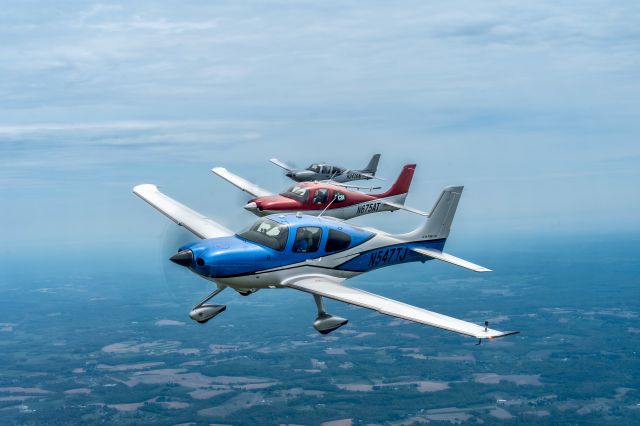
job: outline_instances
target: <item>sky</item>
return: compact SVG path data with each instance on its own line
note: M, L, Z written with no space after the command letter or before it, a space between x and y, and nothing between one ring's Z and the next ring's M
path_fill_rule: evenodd
M167 233L168 221L130 193L138 183L156 183L168 194L235 230L255 219L240 208L248 198L210 172L210 167L223 166L274 191L284 190L290 183L268 159L274 156L301 167L320 160L348 167L363 167L373 153L382 152L379 173L389 185L406 162L419 164L407 205L428 210L444 185L466 185L452 234L461 241L467 235L476 237L639 233L640 200L640 5L636 2L498 1L488 4L470 1L431 2L233 1L49 2L27 1L3 4L0 25L0 232L5 243L1 251L47 248L154 245ZM413 214L401 212L364 218L363 223L394 231L410 230L421 220Z

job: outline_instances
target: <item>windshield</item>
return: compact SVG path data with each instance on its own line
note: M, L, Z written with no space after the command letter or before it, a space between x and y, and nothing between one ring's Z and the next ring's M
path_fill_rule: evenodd
M306 188L294 185L285 192L280 195L286 196L285 197L304 202L308 199L308 191Z
M287 242L288 232L288 227L284 225L267 218L262 218L257 221L246 230L239 234L240 237L252 242L280 251L284 250Z

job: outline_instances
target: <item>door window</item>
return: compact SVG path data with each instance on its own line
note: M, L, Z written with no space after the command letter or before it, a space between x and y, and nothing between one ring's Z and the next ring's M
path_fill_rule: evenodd
M351 237L347 234L341 231L330 229L328 234L328 238L325 247L325 252L333 252L343 250L348 248L351 242Z
M318 250L320 242L322 235L322 229L319 227L301 227L297 230L294 243L292 249L293 252L298 253L310 253L315 252Z
M328 200L329 190L327 189L316 189L313 201L314 204L325 204Z

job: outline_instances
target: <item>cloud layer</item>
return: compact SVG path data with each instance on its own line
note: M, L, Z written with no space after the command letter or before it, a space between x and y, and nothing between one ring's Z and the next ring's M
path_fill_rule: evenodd
M149 179L228 219L242 223L237 215L205 200L217 195L241 202L233 190L209 176L208 168L222 164L277 191L288 183L265 160L273 155L303 165L320 159L355 167L374 152L383 152L381 168L389 180L405 162L416 161L419 166L411 199L415 207L427 208L441 186L460 182L468 186L461 226L512 230L561 229L639 229L637 197L630 197L639 182L640 51L637 18L640 6L633 2L538 2L528 5L507 0L487 4L465 1L436 4L418 1L388 2L182 2L94 3L69 1L55 4L11 4L0 18L0 196L13 202L0 215L3 223L15 223L4 233L16 239L43 233L45 217L33 212L39 204L47 205L53 217L72 228L88 229L94 221L114 223L104 234L115 235L130 222L147 226L143 208L133 217L115 217L118 205L130 201L130 186ZM84 213L73 225L63 220L78 211ZM105 197L114 201L109 209L97 208ZM386 218L371 218L372 223L387 226Z

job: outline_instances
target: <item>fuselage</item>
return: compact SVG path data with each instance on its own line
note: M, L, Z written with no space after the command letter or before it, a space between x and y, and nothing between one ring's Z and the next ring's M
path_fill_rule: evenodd
M398 210L385 202L403 205L408 193L403 193L382 197L376 194L366 194L361 192L351 191L341 187L324 183L311 182L294 185L282 194L253 198L244 208L259 216L265 216L278 213L292 213L301 212L311 215L318 215L324 211L326 215L345 220L372 213Z
M327 180L331 180L342 183L358 180L367 180L372 178L356 170L349 170L341 167L324 164L313 164L304 170L293 170L287 173L286 175L296 182L306 182Z
M430 259L413 251L412 247L430 248L442 250L446 239L415 241L405 241L378 231L360 228L328 218L321 218L305 215L275 215L260 219L248 230L233 236L203 240L183 246L180 250L192 250L194 262L188 267L195 273L218 284L240 289L280 288L287 280L301 275L320 274L341 278L349 278L379 268L404 263ZM271 233L278 238L270 238L267 233Z

